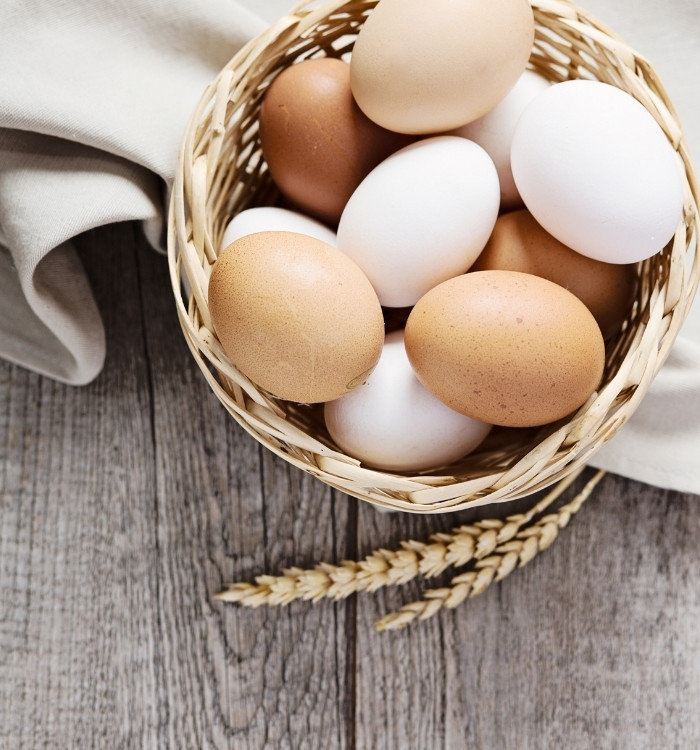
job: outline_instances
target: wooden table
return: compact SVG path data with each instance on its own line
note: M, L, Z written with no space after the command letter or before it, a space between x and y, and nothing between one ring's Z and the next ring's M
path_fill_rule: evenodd
M9 750L155 748L433 750L471 748L508 750L700 748L700 497L662 490L608 475L553 545L523 568L458 607L396 632L376 632L375 620L420 596L426 581L353 596L343 601L295 602L284 608L245 609L213 599L226 580L245 580L289 566L353 558L474 519L467 513L426 517L379 513L371 506L333 491L262 449L226 413L209 389L186 348L176 319L165 259L147 246L136 226L125 224L91 232L80 240L80 251L105 321L109 353L103 373L88 387L68 387L0 361L0 746ZM570 499L592 473L589 469L565 495ZM498 505L488 513L503 516L511 509Z

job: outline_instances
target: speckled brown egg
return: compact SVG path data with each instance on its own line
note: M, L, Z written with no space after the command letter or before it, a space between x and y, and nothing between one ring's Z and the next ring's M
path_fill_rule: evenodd
M336 58L320 58L301 61L283 70L274 80L264 96L259 117L261 148L273 179L284 196L299 209L335 226L348 199L361 180L381 161L395 151L411 142L409 137L388 131L369 120L359 109L351 94L349 64Z
M531 427L553 422L568 415L586 402L599 385L603 372L605 353L602 335L594 318L585 305L569 291L550 281L530 274L501 270L468 273L446 281L430 290L414 307L406 323L405 340L407 354L420 382L438 398L457 411L484 422L511 427Z
M335 248L316 238L291 232L272 231L252 234L238 239L224 250L213 267L209 283L208 302L214 328L224 350L234 365L255 384L278 398L304 403L324 402L337 398L364 382L378 361L384 341L384 325L381 307L372 286L356 264Z
M545 230L525 208L501 215L497 220L489 241L471 268L472 271L491 270L506 270L519 271L540 276L563 286L584 302L596 319L606 340L615 334L631 308L636 282L635 265L606 263L581 255L560 242Z

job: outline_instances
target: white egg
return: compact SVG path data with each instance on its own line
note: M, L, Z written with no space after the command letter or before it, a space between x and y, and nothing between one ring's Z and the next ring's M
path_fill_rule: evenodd
M222 238L221 245L221 250L241 237L258 232L267 231L290 231L315 237L333 246L336 246L336 235L332 230L322 223L302 213L287 209L273 206L269 207L255 207L243 210L234 216L225 228Z
M609 84L585 80L574 80L555 84L535 98L525 109L516 127L511 150L511 165L515 182L526 207L547 231L566 245L586 256L608 263L634 263L650 257L662 249L672 237L682 215L683 191L678 157L660 126L646 108L628 93Z
M324 415L328 431L339 447L348 454L375 468L392 471L418 471L442 466L470 453L481 443L490 431L491 426L458 413L441 402L422 386L415 376L407 357L404 346L403 331L397 331L387 335L379 362L365 383L340 398L325 404Z
M339 249L353 259L368 276L382 305L389 307L404 307L412 305L433 286L466 271L484 247L494 226L499 208L500 192L496 167L484 149L473 142L457 136L443 135L420 140L392 154L367 175L351 196L341 216L337 233Z
M510 149L517 122L525 107L540 93L551 85L547 79L532 70L526 70L521 75L513 88L495 107L482 117L458 128L450 133L474 141L485 149L494 162L498 173L501 195L501 207L507 209L512 209L521 205L521 199L514 181L510 164Z

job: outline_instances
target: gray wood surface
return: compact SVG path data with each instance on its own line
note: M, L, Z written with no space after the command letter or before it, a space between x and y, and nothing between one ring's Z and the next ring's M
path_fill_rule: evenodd
M259 447L227 414L206 386L182 339L171 299L165 259L148 248L137 227L127 224L90 232L79 247L105 321L109 351L103 373L87 387L73 389L0 361L0 746L3 750L161 748L377 750L509 750L671 748L694 750L700 746L700 497L661 490L609 475L547 552L461 607L399 632L376 633L373 622L421 594L419 582L335 602L296 602L284 608L244 609L212 599L225 580L245 580L289 566L352 558L470 520L469 513L424 518L381 513L310 478ZM512 508L498 505L487 513L502 516Z

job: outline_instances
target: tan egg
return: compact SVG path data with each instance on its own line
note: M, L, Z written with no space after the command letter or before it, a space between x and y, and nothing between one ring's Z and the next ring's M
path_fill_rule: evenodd
M264 96L259 117L261 147L274 181L285 197L301 210L332 225L337 224L345 204L357 185L378 163L395 151L411 142L410 138L385 130L369 120L357 106L352 96L348 63L335 58L320 58L301 61L283 70L274 80Z
M252 234L238 239L223 251L213 267L209 283L208 300L214 328L224 350L235 366L259 387L280 398L305 403L323 402L339 397L365 381L380 357L384 338L383 315L376 294L362 271L349 258L321 240L293 232L271 231Z
M599 385L603 372L605 353L602 335L594 317L579 299L562 287L539 277L518 272L498 270L468 273L444 282L431 290L416 304L407 321L405 332L406 352L420 382L438 398L452 408L468 416L488 423L511 427L532 427L555 421L568 415L586 402Z
M636 283L635 266L605 263L582 255L569 248L546 231L526 209L500 215L488 243L470 270L506 270L519 271L540 276L563 286L584 302L596 319L606 339L618 331L632 304Z
M359 106L368 117L383 127L400 132L417 134L438 133L458 127L481 117L505 97L526 68L534 39L534 20L532 8L527 0L431 0L380 0L363 25L355 42L350 63L352 91Z

